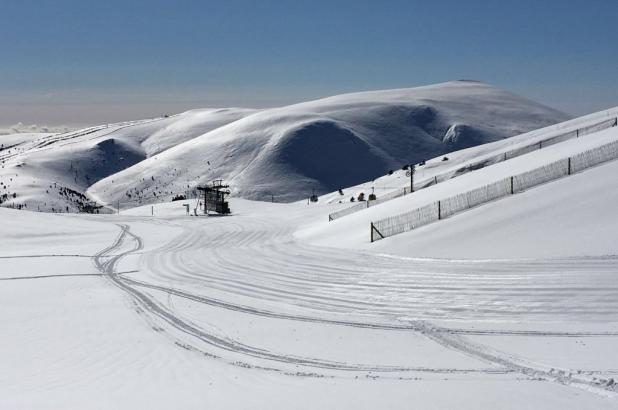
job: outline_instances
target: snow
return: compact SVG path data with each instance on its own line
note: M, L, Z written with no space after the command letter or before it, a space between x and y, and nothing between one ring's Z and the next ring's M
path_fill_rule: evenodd
M232 216L186 216L182 201L124 209L115 215L55 214L0 208L0 329L0 408L20 409L73 408L233 408L334 408L371 409L376 408L617 409L615 344L618 337L618 303L615 211L617 160L474 209L407 233L369 244L368 221L471 188L618 139L616 127L564 142L453 178L439 184L328 223L327 214L345 205L323 198L317 203L273 203L231 198ZM131 127L173 127L174 117L131 125L116 125L90 132L92 147L105 147L105 133L127 133L113 143L125 151L149 157L157 144L131 138ZM435 165L440 173L543 136L539 133L449 154L457 163ZM152 157L152 161L195 141L191 139ZM42 145L39 164L57 154ZM362 97L367 99L392 98L389 92ZM427 162L429 171L440 159Z
M618 250L613 239L618 231L618 220L615 216L615 205L618 200L618 182L615 177L618 172L618 163L612 162L562 180L557 181L505 199L501 203L495 202L452 217L437 225L425 227L384 243L377 243L376 249L380 249L393 253L430 257L471 258L519 258L574 257L616 255Z
M141 407L310 408L334 406L340 408L408 408L411 403L427 408L557 408L616 408L610 391L596 386L593 377L608 379L616 365L599 358L611 354L618 331L618 310L606 300L618 300L612 288L614 262L571 265L568 277L589 288L577 298L554 290L565 279L565 265L545 261L543 280L528 265L504 264L501 272L490 262L471 263L402 261L372 253L315 247L292 238L297 227L331 207L258 203L237 199L231 201L237 215L229 217L186 217L180 203L156 205L154 218L149 206L107 216L55 215L0 209L4 227L0 277L0 297L3 303L0 325L10 337L0 338L0 361L8 372L2 372L0 406L8 408L130 408ZM562 381L552 368L574 373L573 380ZM462 334L450 336L436 329L447 326ZM132 235L117 242L123 224ZM525 366L534 369L521 374L509 366ZM484 335L466 335L461 330L484 331ZM525 284L536 283L534 291L525 292ZM591 384L579 385L578 377ZM123 285L140 293L127 292ZM603 332L599 337L585 333Z
M181 144L97 183L88 190L89 194L106 204L127 200L126 192L132 190L149 202L155 193L184 192L201 183L220 178L229 182L235 195L245 198L267 200L274 194L279 203L306 198L315 190L319 194L375 178L404 163L426 159L454 150L505 138L567 119L565 114L482 83L460 81L415 88L349 94L258 112ZM448 139L447 132L456 123L462 130L455 139Z
M52 135L48 133L17 133L15 134L0 134L0 145L4 146L3 150L4 149L8 149L8 147L12 147L18 145L34 140Z
M398 237L393 237L383 244L368 244L370 222L386 217L399 214L491 183L518 174L534 169L548 163L618 140L618 127L613 127L602 131L579 138L570 140L468 173L416 192L412 195L406 195L330 222L326 218L299 231L298 236L319 245L393 249L401 250L406 247L411 251L403 253L415 256L438 256L443 242L428 244L423 235L424 232L431 232L431 228L417 230L413 235L417 235L418 243L425 253L419 253L405 241L405 245L397 245ZM576 203L581 203L573 181L583 181L580 187L585 190L588 183L587 175L595 175L593 170L583 172L581 177L568 178L549 185L563 188L559 197L566 203L570 200ZM494 257L498 254L517 252L503 246L493 254L491 246L475 248L466 245L468 240L459 235L463 251L455 251L456 243L449 241L453 246L444 252L451 257L458 255L466 255L470 257L481 254L485 257ZM524 200L531 215L536 215L539 211L534 202L515 196L506 200L519 206ZM546 256L564 256L558 249L551 250L541 246L532 254ZM586 249L592 248L606 250L607 246L600 242L607 238L603 237ZM609 176L599 183L609 187L614 185L609 173L603 173ZM478 215L492 209L491 204L473 211ZM454 216L452 220L464 220L474 214L465 213L459 216ZM541 242L533 241L534 245L525 248L525 254ZM554 220L553 215L545 215L538 220ZM599 207L608 206L611 202L599 203ZM575 190L570 195L563 187ZM565 251L567 255L574 250L572 247ZM486 226L499 226L490 221ZM517 246L526 247L522 240ZM551 212L554 208L548 207L546 211ZM502 210L502 204L494 205ZM351 206L348 203L337 207ZM526 225L521 231L528 230Z
M347 94L283 107L261 110L239 108L201 109L170 116L113 124L104 124L60 134L42 134L30 137L0 136L2 140L18 143L9 150L0 151L0 182L10 182L7 193L17 196L1 205L51 212L78 212L93 206L93 200L104 206L100 211L106 212L120 204L124 209L143 204L160 202L195 189L196 185L222 178L232 185L233 195L244 198L288 202L308 197L313 191L322 194L373 179L402 164L431 158L458 149L500 140L528 131L566 120L567 115L486 84L466 81L456 81L424 87Z
M484 144L453 152L447 154L448 161L442 161L443 155L427 160L425 165L416 167L415 186L421 186L430 182L436 177L441 181L458 175L469 166L491 160L512 150L516 150L543 142L556 136L570 133L574 134L577 129L606 122L618 118L618 108L613 108L573 119L498 141ZM410 180L402 169L393 169L393 175L385 175L352 187L345 187L343 197L336 191L321 196L319 201L328 203L348 202L351 196L357 197L360 192L364 192L366 195L374 190L378 197L383 194L390 193L399 189L409 188Z
M88 187L107 176L112 175L157 153L254 112L249 109L228 108L193 110L173 116L114 124L107 124L61 134L23 134L0 136L0 142L5 140L17 144L9 150L0 151L0 161L3 165L0 171L0 182L7 182L7 192L18 197L3 205L25 205L27 209L57 212L79 212L84 204L92 200L85 195Z

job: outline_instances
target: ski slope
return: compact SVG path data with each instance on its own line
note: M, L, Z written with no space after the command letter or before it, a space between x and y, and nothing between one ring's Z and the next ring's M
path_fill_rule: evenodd
M376 247L368 242L369 234L369 226L371 222L386 217L403 213L446 198L478 188L502 179L534 169L544 165L603 145L618 140L618 128L614 127L580 138L568 140L533 152L468 173L418 191L411 195L406 195L330 222L326 218L299 231L298 235L316 244L324 246ZM389 239L389 243L398 241L396 237ZM567 178L564 184L570 184L571 178ZM350 205L336 205L341 208ZM418 234L424 232L419 227ZM460 218L466 218L465 212ZM573 201L577 200L576 196Z
M583 131L581 137L586 137L590 133L594 134L594 128L604 128L615 126L613 122L618 116L618 107L590 114L514 136L510 138L465 149L452 152L445 156L440 156L426 160L426 164L421 166L417 165L414 180L415 189L419 189L425 186L459 176L472 170L491 165L497 162L496 158L507 154L507 159L511 159L514 153L526 152L527 148L531 151L552 145L556 138L564 137L564 140L579 138L579 130ZM383 176L343 190L344 196L337 191L320 196L320 201L331 203L348 203L351 197L357 198L360 193L367 195L373 192L378 198L410 187L410 179L406 174L406 170L395 169L392 174ZM447 161L442 160L446 157Z
M156 205L154 218L147 207L107 216L53 215L0 209L5 226L0 257L0 293L3 303L0 325L11 336L0 340L0 359L6 372L2 372L0 406L8 408L170 408L202 408L204 404L218 408L371 408L376 407L407 408L411 402L423 407L475 409L480 405L495 408L616 408L616 394L610 382L618 367L613 351L618 334L614 258L471 260L411 259L365 251L315 246L294 238L297 228L332 207L260 203L233 199L234 217L186 218L180 204Z
M0 337L0 408L20 409L73 408L233 408L303 409L326 408L371 409L375 408L618 409L618 357L614 352L618 337L618 251L614 235L618 226L614 205L618 199L616 160L400 235L369 244L369 221L460 192L617 140L617 126L563 142L451 178L436 185L328 223L326 215L346 205L323 198L317 203L273 203L231 198L232 216L187 216L182 201L131 208L115 215L51 214L0 208L2 227L0 254L0 326L8 337ZM441 165L441 173L542 137L544 132L515 137L512 143L449 153L457 164Z
M447 219L434 226L423 227L416 232L409 232L387 244L375 244L386 252L442 258L508 258L585 257L592 256L613 258L616 254L616 247L613 242L618 228L618 221L615 215L615 205L617 200L618 184L615 177L618 171L618 162L614 161L575 175L544 185L505 199L479 207Z

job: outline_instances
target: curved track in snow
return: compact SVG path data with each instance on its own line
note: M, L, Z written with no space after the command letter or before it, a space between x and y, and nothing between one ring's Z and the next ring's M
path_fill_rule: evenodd
M216 222L205 225L186 225L182 234L156 251L145 254L142 259L143 279L152 284L166 285L172 283L180 290L200 290L199 294L218 294L250 305L252 300L278 302L287 309L291 306L298 310L329 317L335 313L400 321L404 318L431 320L495 319L505 321L561 319L601 322L618 319L618 287L614 280L618 267L616 257L543 260L456 261L450 260L404 260L362 252L313 247L294 241L291 230L267 220L248 220L238 223L232 218L219 218Z
M237 340L209 333L165 308L165 306L153 298L142 292L136 286L130 286L134 282L121 277L115 270L117 263L124 257L143 248L143 243L141 238L131 232L128 225L120 225L121 232L114 242L109 246L97 253L94 258L94 263L101 273L107 275L115 285L127 293L147 311L182 332L219 349L267 360L324 369L350 371L383 372L407 372L405 371L444 373L472 373L476 372L489 373L508 373L508 369L495 368L479 369L446 369L419 367L393 366L375 366L345 363L314 358L279 354L244 344ZM108 256L112 251L121 248L124 244L128 237L133 241L132 247L112 256ZM249 366L248 364L236 362L235 364Z
M160 220L128 217L116 241L94 257L96 266L148 313L193 339L210 346L204 354L217 357L224 351L264 361L316 369L374 372L444 372L520 373L528 377L555 381L613 395L615 389L585 375L572 376L574 371L536 363L468 340L465 335L579 336L616 336L615 332L577 332L509 330L450 329L433 324L431 320L448 318L463 321L489 319L508 322L516 318L534 321L560 317L588 321L615 320L618 314L618 287L613 285L616 269L615 258L586 258L579 260L473 261L425 260L399 260L393 257L308 246L294 240L292 224L266 217L237 217L231 218ZM250 345L192 321L175 308L169 299L167 303L152 295L152 291L235 312L277 319L384 330L408 330L422 335L441 346L487 363L489 367L463 369L361 364L281 353ZM182 228L182 233L157 249L144 251L142 239L129 228L133 224L152 223ZM137 251L141 253L138 274L119 275L115 269L121 259ZM203 347L189 345L199 352Z

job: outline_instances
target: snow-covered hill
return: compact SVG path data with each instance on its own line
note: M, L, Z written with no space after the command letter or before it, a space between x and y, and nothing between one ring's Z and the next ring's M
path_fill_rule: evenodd
M369 243L369 226L371 222L410 211L416 208L488 185L501 179L526 172L569 157L618 141L618 127L614 125L618 114L618 107L581 118L589 121L608 120L613 126L600 131L543 148L515 158L464 174L405 196L394 199L330 222L323 216L322 220L309 224L298 232L298 237L320 246L362 248L398 253L407 256L502 258L511 257L555 257L591 255L601 256L614 253L613 234L618 227L616 218L611 217L613 211L616 161L611 162L518 195L449 217L439 223L415 229L411 232L375 243ZM483 147L453 153L452 158L473 161L537 140L540 136L532 133L513 138L513 144L494 143ZM582 122L580 118L566 123L568 130ZM391 184L408 179L389 175ZM359 187L344 190L351 193ZM337 207L351 206L348 202Z
M11 148L0 152L0 170L1 194L6 193L12 200L4 202L4 206L23 206L27 209L57 212L75 212L87 209L90 199L84 194L89 187L99 180L123 170L151 156L251 113L252 109L203 109L190 111L174 116L115 124L103 125L61 134L20 134L0 136L0 144L11 144Z
M270 199L273 194L278 201L289 201L307 197L314 191L322 193L375 178L404 163L433 157L449 151L497 140L564 120L566 115L482 83L461 81L417 88L348 94L259 112L212 131L151 158L94 185L88 192L104 202L124 201L137 195L146 199L172 192L183 192L198 184L220 177L231 183L234 195L252 199Z
M83 209L91 198L103 204L121 204L124 208L168 199L173 195L192 190L196 185L221 178L230 183L235 196L253 199L274 199L284 202L305 198L314 191L319 194L371 180L404 163L416 162L456 150L498 140L565 120L567 115L486 84L468 81L456 81L436 85L406 89L354 93L278 108L264 110L234 109L195 110L174 116L119 124L113 124L45 137L17 145L11 154L0 155L3 166L0 179L7 184L6 193L17 196L7 203L25 206L29 209L72 211Z
M605 119L613 125L472 171L328 223L327 214L346 205L325 196L317 203L267 203L231 197L232 217L189 217L179 202L136 207L116 215L46 214L0 208L2 231L0 251L0 327L9 337L0 337L0 409L86 408L153 409L210 407L235 409L398 408L517 409L616 409L618 394L616 382L618 329L617 256L615 204L618 200L618 159L372 244L369 240L369 222L515 174L618 141L618 107L539 131L449 154L450 160L432 159L422 169L442 173L547 137ZM87 135L106 145L105 132L121 133L120 124L81 135L46 136L27 142L43 152L52 138L87 139ZM108 146L147 157L142 141L128 135ZM383 189L401 180L399 172L378 181ZM175 119L159 119L141 126L164 124Z
M436 182L441 182L466 173L495 163L496 159L510 152L509 159L518 154L512 154L537 150L539 145L547 147L557 140L567 140L580 135L577 130L581 130L581 134L590 134L590 137L586 136L586 140L592 139L596 131L613 125L618 115L618 107L614 107L522 134L498 141L448 153L448 161L443 161L444 157L440 156L427 160L425 165L417 166L415 170L414 182L416 189ZM352 197L357 198L361 192L366 196L372 192L376 194L378 199L396 192L402 193L404 188L409 189L410 179L406 174L406 170L397 169L390 173L370 181L366 181L360 184L344 188L341 192L337 190L323 195L319 198L319 202L338 203L349 202Z

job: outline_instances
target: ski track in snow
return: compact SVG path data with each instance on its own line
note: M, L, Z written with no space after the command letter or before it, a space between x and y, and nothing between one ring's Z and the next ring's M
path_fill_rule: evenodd
M422 372L426 371L440 373L468 373L472 372L493 373L502 373L509 372L502 369L434 369L419 367L376 366L356 365L312 358L278 354L261 349L246 345L238 341L218 335L210 334L181 318L175 315L154 299L128 284L122 277L115 273L115 266L121 258L143 248L142 239L130 231L128 225L120 225L121 233L116 239L113 244L99 252L94 258L94 263L101 272L109 277L115 285L126 292L137 302L150 313L163 320L175 328L208 344L224 350L230 351L262 359L317 368L336 370L378 372L400 372L409 371ZM118 254L106 259L106 254L122 245L128 235L134 242L134 248ZM245 367L254 367L245 363L234 362ZM218 357L210 353L209 356ZM182 347L193 349L193 347Z
M245 233L240 225L227 220L222 223L209 224L207 229L187 229L167 245L144 256L143 262L149 277L160 283L174 283L188 289L203 288L256 299L293 304L300 308L322 311L328 315L334 312L370 315L398 319L402 316L426 319L475 319L479 317L503 319L523 314L541 319L559 316L584 319L593 318L598 321L604 316L615 319L618 311L618 288L611 279L618 272L614 260L585 258L578 261L566 260L507 261L471 264L467 262L443 261L411 262L407 264L366 253L314 247L294 242L288 230L267 227L267 222ZM279 242L272 238L283 237Z
M211 219L205 225L193 220L183 222L129 217L120 225L121 232L112 244L95 255L93 259L97 268L147 312L193 340L189 345L184 337L176 341L179 346L202 352L207 356L220 358L224 351L266 361L266 367L232 360L233 364L286 372L285 365L303 366L310 369L388 373L408 371L446 373L472 372L491 373L519 373L533 379L548 380L615 397L614 386L607 386L590 375L575 374L575 370L541 364L467 340L465 335L578 336L616 336L613 332L560 332L451 329L431 324L432 319L455 318L461 320L485 319L508 320L521 316L540 321L557 317L600 320L615 319L618 311L618 287L611 285L616 269L613 258L583 258L579 260L481 261L417 260L404 264L393 258L368 253L308 246L293 240L293 229L272 219L238 217ZM215 334L184 318L171 301L172 295L219 308L271 318L385 330L411 330L440 345L488 364L489 368L461 369L368 365L281 354L245 344L222 334ZM181 226L182 233L157 249L145 252L142 238L130 230L131 223ZM138 275L121 275L115 270L121 259L140 251ZM269 310L253 307L251 301L268 300L281 309ZM167 295L164 302L149 294L148 290L160 291ZM205 342L209 350L205 353L196 343ZM214 292L226 298L209 296Z

